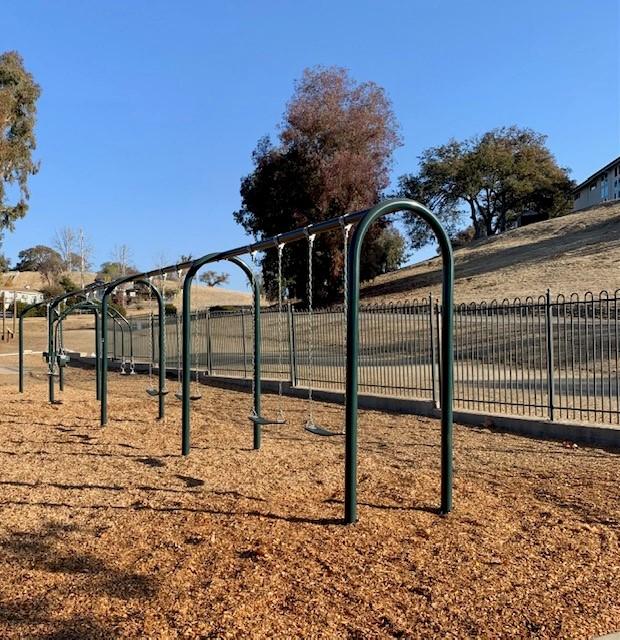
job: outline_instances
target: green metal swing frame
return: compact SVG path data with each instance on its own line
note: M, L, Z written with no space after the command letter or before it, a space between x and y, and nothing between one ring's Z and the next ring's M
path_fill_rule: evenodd
M452 509L453 459L453 307L454 261L451 244L447 232L433 213L418 202L407 199L392 199L381 202L373 208L310 225L228 251L211 253L199 259L123 278L103 286L104 291L101 302L101 333L102 351L106 355L108 297L116 287L127 282L142 282L150 286L149 277L182 269L187 271L183 286L182 394L181 453L186 456L190 453L191 397L191 284L198 270L204 265L223 260L227 260L241 267L251 280L256 310L254 325L254 393L253 404L256 417L261 415L260 284L239 256L273 247L275 242L287 244L303 240L309 233L316 235L338 228L341 224L350 224L354 227L348 257L348 281L349 302L347 310L346 349L344 522L350 524L357 520L358 413L360 260L364 237L372 224L380 217L400 211L406 211L421 218L431 229L438 243L442 260L442 285L440 377L441 423L441 471L440 512L447 515ZM101 359L101 425L107 423L107 356ZM161 319L165 318L162 296L158 295L160 307L160 392L165 388L165 344ZM55 299L49 306L48 321L51 329L56 306L65 298L101 288L103 285L94 285L78 292L73 292ZM262 425L258 419L254 424L254 449L260 449ZM49 353L53 353L52 332L48 329ZM53 399L54 382L50 375L50 399ZM160 396L160 418L164 413L163 396ZM25 313L25 309L20 316L20 328ZM20 373L20 389L24 382Z
M192 280L199 269L207 264L270 248L275 242L290 243L304 239L310 234L320 234L346 224L354 225L348 257L348 281L349 301L347 313L345 421L345 476L344 523L351 524L357 520L358 417L360 264L363 241L371 225L379 218L400 211L407 211L421 218L431 229L438 243L442 259L441 364L440 396L441 404L441 469L440 512L447 515L452 509L453 463L453 317L454 259L449 236L437 217L428 209L416 201L407 199L389 199L372 208L314 224L262 240L252 245L218 253L211 253L193 262L186 274L183 291L183 354L182 455L188 455L190 450L190 431L191 415L190 396L191 320L190 308ZM261 425L254 424L254 448L260 448ZM255 345L260 343L260 322L255 327ZM260 405L260 383L255 388L255 404ZM260 380L260 353L257 379Z

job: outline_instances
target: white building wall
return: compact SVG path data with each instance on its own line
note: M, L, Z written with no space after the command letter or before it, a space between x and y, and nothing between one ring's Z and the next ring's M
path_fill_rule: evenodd
M605 170L606 171L594 175L592 179L582 185L579 190L574 192L573 210L575 211L606 202L620 199L620 160L617 161Z
M35 291L22 291L4 290L0 289L0 300L4 300L5 309L11 308L15 301L15 299L18 303L33 304L41 302L44 300L44 296L41 292Z

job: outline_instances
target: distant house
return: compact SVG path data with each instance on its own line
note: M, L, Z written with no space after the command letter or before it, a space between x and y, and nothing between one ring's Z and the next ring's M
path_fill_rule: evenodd
M620 200L620 156L593 174L580 184L573 189L573 211L577 211L595 205L614 200Z
M4 302L5 310L12 306L15 302L27 304L32 304L41 302L45 299L43 293L36 291L23 291L0 288L0 305Z

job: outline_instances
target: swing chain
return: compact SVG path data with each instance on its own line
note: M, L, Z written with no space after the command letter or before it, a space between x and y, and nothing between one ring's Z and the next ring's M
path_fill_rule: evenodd
M284 419L284 415L282 402L283 396L283 382L282 378L283 360L283 354L282 350L283 340L283 324L282 320L283 306L283 278L282 273L283 251L286 244L280 243L277 236L275 242L277 247L278 267L278 322L277 326L278 342L278 420Z
M346 223L344 217L340 217L340 222L343 229L343 317L344 323L343 332L345 336L345 342L346 340L346 331L348 311L348 300L349 296L348 285L348 243L350 231L353 225L350 223ZM346 386L345 384L344 398L346 401Z
M257 269L256 250L250 250L250 255L252 263L252 278L251 307L251 316L254 321L256 312L260 313L260 306L257 311L255 301L254 291L257 275ZM255 379L255 346L252 342L251 357L251 398L254 400L257 381ZM250 418L259 418L253 401ZM243 324L245 322L243 313L241 319ZM254 342L255 336L252 339Z
M181 369L183 365L182 360L181 348L180 333L180 323L179 310L177 307L175 311L176 345L177 359L177 382L179 389L177 393L181 393ZM183 271L182 269L177 269L177 281L180 283L182 277ZM177 289L177 293L180 289L180 285Z
M153 282L153 278L151 275L148 279L149 285L148 289L149 291L149 300L150 322L150 330L151 352L151 356L149 360L149 365L148 372L149 384L152 388L153 368L153 364L155 356L154 343L154 320L152 302L153 297L152 290Z
M309 371L308 392L308 424L314 425L313 408L313 386L314 382L313 377L314 343L314 326L313 303L313 250L315 235L310 233L306 226L305 233L308 240L308 278L307 287L308 309L309 322L308 343L308 367Z

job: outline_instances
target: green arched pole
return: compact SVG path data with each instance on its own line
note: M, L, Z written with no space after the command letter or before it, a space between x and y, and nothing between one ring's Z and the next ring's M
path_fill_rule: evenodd
M81 309L92 311L94 313L95 325L95 357L96 389L96 399L100 401L101 393L101 337L100 308L100 303L95 300L87 300L67 308L59 316L56 321L56 335L54 343L54 352L57 353L58 349L58 334L62 335L63 324L65 319L74 312ZM120 327L122 339L122 353L124 357L125 327L129 330L130 344L132 344L132 329L130 323L121 313L114 309L108 307L108 317L112 319L115 326ZM133 348L131 352L133 356Z
M32 310L48 304L45 300L44 302L35 303L27 306L20 312L19 317L18 355L18 366L19 370L18 375L18 387L19 393L24 393L24 341L24 321L26 317Z
M71 297L79 297L86 298L86 291L73 292L66 293L52 300L49 305L48 310L48 365L49 369L48 374L48 394L50 403L55 402L55 386L53 373L55 366L55 362L56 354L54 348L54 323L58 315L57 308L60 303Z
M149 280L138 274L122 278L111 283L105 287L101 301L101 349L102 353L101 364L101 397L100 422L102 426L107 425L107 404L108 388L107 379L108 369L107 346L107 318L109 310L108 301L111 294L118 286L127 283L142 284L150 288L155 295L158 304L159 326L159 391L158 418L163 419L165 415L165 395L164 395L166 376L165 329L165 307L162 294Z
M54 343L54 351L56 354L58 347L57 341L58 333L62 331L63 323L67 316L80 309L92 311L94 315L95 325L95 363L96 385L96 399L100 400L101 388L100 371L101 353L100 349L101 345L101 337L100 308L97 302L87 300L76 304L64 310L59 316L56 321L56 327ZM111 314L109 315L117 322Z
M345 435L345 524L354 523L357 519L358 412L359 317L360 277L360 261L364 237L372 223L382 216L399 211L409 211L423 219L432 228L440 247L443 266L442 301L442 340L441 359L442 369L441 392L441 513L448 513L452 510L453 444L453 300L454 264L451 244L447 233L434 214L417 202L405 199L395 199L383 202L366 212L355 227L348 256L348 280L349 302L347 312L346 373Z
M244 271L253 290L255 312L254 317L254 368L253 372L254 386L253 408L256 416L260 416L261 406L261 330L260 307L260 283L249 266L239 258L235 256L229 256L219 253L213 253L193 262L186 273L183 288L182 364L182 455L187 456L190 451L190 436L191 414L190 394L191 386L191 287L193 279L200 268L207 264L222 259L226 259L238 266ZM260 424L253 422L253 447L256 451L261 445L262 430Z
M109 307L109 310L118 322L116 324L121 327L122 342L121 357L125 358L125 339L124 341L125 332L123 326L127 329L129 338L129 354L130 362L133 363L134 350L133 349L133 329L130 322L125 316L115 309Z

